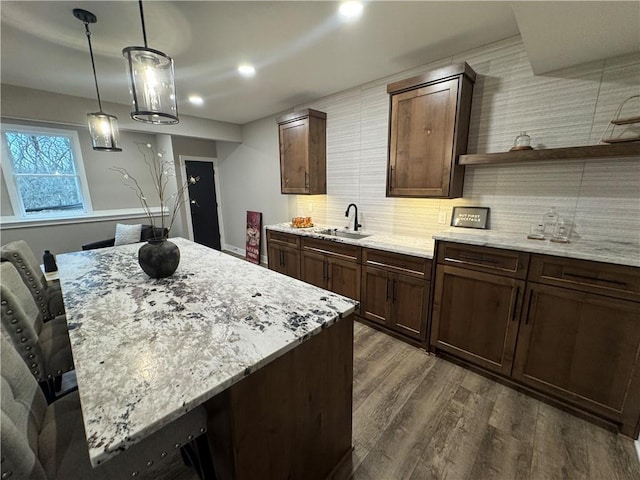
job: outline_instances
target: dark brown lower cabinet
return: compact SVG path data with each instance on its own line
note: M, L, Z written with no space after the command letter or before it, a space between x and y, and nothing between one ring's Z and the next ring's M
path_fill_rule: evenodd
M301 260L301 279L306 282L331 291L355 300L360 300L360 283L361 267L356 260L339 254L333 254L327 251L322 251L318 249L318 241L314 241L314 248L303 248Z
M380 325L386 330L414 340L416 345L423 343L426 339L428 304L429 298L431 261L424 258L378 250L365 248L363 254L363 279L360 316L375 325Z
M638 379L640 356L640 304L634 302L557 287L532 283L528 286L525 302L529 306L521 326L513 371L513 378L538 390L561 397L581 407L622 424L638 414L640 385Z
M506 375L510 375L518 328L518 324L525 282L517 279L445 265L437 265L431 332L431 345L440 350L451 353L461 358L492 371Z
M417 340L423 340L425 336L426 326L425 322L429 288L429 282L408 276L390 272L381 268L365 266L363 292L363 305L361 309L361 315L365 318Z
M300 243L299 236L286 233L267 230L267 238L268 268L293 278L300 279L300 254L299 247Z
M634 267L511 251L439 241L436 246L437 260L430 339L431 348L497 375L567 408L616 426L621 433L636 439L640 431L640 269Z

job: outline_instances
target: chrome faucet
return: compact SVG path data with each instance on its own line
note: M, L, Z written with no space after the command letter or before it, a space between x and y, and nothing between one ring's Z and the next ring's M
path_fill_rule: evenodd
M345 213L345 217L348 217L349 215L350 208L353 206L355 210L354 227L354 231L358 231L358 228L362 226L362 225L358 223L358 209L356 205L357 204L352 203L350 204L349 204Z

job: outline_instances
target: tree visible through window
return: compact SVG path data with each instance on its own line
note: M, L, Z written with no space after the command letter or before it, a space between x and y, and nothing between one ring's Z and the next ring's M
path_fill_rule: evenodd
M72 139L71 135L43 133L24 130L20 131L7 129L3 131L11 167L11 171L17 196L24 216L45 216L58 215L63 212L81 213L86 211L76 164Z

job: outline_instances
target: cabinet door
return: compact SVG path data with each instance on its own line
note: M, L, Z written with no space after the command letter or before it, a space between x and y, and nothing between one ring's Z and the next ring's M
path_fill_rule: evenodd
M302 258L301 272L302 280L308 283L327 289L328 285L327 278L327 267L326 256L315 252L303 251Z
M518 327L518 320L521 308L524 281L506 277L442 265L438 265L436 273L436 284L433 303L433 316L431 336L431 344L440 350L445 351L492 371L507 375L511 372L513 356Z
M387 196L411 196L448 197L452 165L455 160L453 152L459 79L458 78L393 95L391 99L391 108Z
M298 279L300 278L300 254L297 249L273 243L268 245L268 268L288 276Z
M360 297L361 266L352 261L340 259L327 255L328 285L328 289L334 292L352 299L359 301Z
M391 308L392 312L391 317L392 327L396 330L406 335L423 341L426 330L426 309L428 294L427 282L404 275L394 275L391 283Z
M282 193L308 193L308 119L302 119L296 121L280 125L279 127L280 145L281 179L281 189Z
M388 277L388 273L384 270L379 268L369 266L365 266L364 269L362 293L362 302L360 310L362 316L366 319L388 327L390 296L391 282Z
M638 303L538 284L528 284L526 301L528 305L520 330L513 372L515 378L542 391L550 393L615 420L624 421L631 407L637 413L640 409L638 375L640 348L640 307Z
M269 243L267 248L268 256L267 255L268 263L268 268L272 270L276 271L280 273L284 273L282 270L282 260L281 247L277 245Z
M282 257L282 273L291 277L298 279L300 279L300 253L298 250L283 246L281 247Z

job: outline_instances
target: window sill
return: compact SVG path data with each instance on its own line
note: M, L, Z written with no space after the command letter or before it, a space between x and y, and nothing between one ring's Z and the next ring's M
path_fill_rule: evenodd
M68 217L32 218L27 219L14 217L0 217L0 228L4 230L23 228L30 228L83 223L90 223L100 221L120 220L142 218L147 218L143 209L139 208L129 209L105 210L95 211L89 214L83 214L78 216ZM153 216L159 216L161 211L160 207L150 208Z

